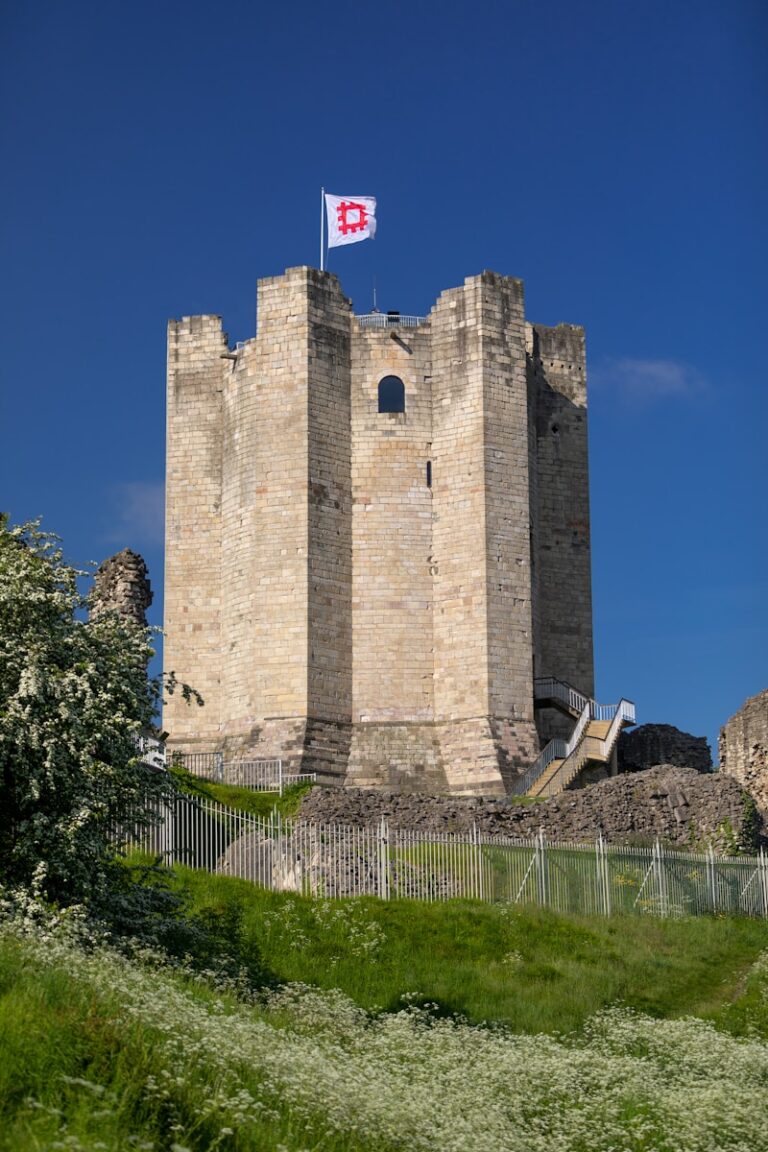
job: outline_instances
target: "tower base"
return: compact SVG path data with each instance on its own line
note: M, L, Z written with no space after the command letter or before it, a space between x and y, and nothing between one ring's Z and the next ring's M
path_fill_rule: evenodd
M220 752L226 761L282 759L285 774L315 773L320 784L434 794L504 797L511 789L511 781L531 764L538 754L539 743L534 722L495 717L480 717L453 721L418 723L351 723L300 717L266 718L219 741L169 742L169 752L187 754Z

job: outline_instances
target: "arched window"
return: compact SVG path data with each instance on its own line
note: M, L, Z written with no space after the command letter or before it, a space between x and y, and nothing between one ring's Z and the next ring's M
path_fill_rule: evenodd
M381 380L378 386L378 413L403 413L405 409L405 389L403 381L399 377L392 375L388 375Z

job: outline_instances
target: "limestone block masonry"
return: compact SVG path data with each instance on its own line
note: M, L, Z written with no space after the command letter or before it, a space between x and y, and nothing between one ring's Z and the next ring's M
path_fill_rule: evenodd
M142 628L147 626L146 609L152 604L153 598L146 563L140 555L127 548L103 561L94 575L94 583L90 600L90 617L95 620L105 613L115 612Z
M764 816L768 818L768 688L747 700L720 730L719 747L720 772L734 777L751 795Z
M501 796L558 725L555 716L534 713L534 676L555 676L592 695L593 679L584 335L581 328L531 326L525 320L522 282L487 271L442 294L429 316L414 326L356 317L333 275L304 267L259 282L257 336L231 351L219 316L186 317L169 323L166 513L165 665L204 696L205 708L191 710L173 696L163 716L171 750L222 752L229 758L281 757L292 771L318 771L326 781L401 790ZM404 411L379 411L379 383L390 375L404 383Z
M713 772L711 752L706 738L694 736L668 724L646 724L620 734L617 749L617 760L619 772L632 772L643 771L661 764L690 768L700 772Z

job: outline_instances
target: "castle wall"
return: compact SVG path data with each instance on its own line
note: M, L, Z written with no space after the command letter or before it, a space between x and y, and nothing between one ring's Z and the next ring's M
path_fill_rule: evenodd
M524 295L521 281L485 272L480 280L482 314L479 328L484 379L484 457L487 566L489 713L503 773L508 776L531 762L539 751L535 728L532 689L533 659L531 565Z
M339 724L349 724L351 709L351 571L349 397L349 307L334 281L306 269L293 269L288 275L259 281L257 337L241 348L225 394L223 537L222 560L225 646L223 694L227 704L222 720L223 743L228 755L281 756L294 771L303 766L324 771L335 758Z
M353 683L353 736L349 771L351 780L393 782L393 771L400 787L405 780L439 772L433 732L428 724L434 719L431 551L432 547L432 491L427 482L427 464L431 459L432 411L429 327L414 329L361 329L355 319L353 333L352 389ZM404 413L378 412L378 383L388 374L401 378L406 388Z
M211 746L219 737L221 654L221 579L222 389L226 362L220 355L227 350L227 339L218 316L197 316L168 322L166 509L165 618L164 667L194 687L206 701L203 709L185 703L178 692L169 697L164 709L163 725L171 732L176 746L190 749Z
M466 286L443 292L432 314L433 408L433 545L435 674L434 681L435 713L440 720L459 720L488 715L488 624L487 617L484 480L484 416L478 325L477 284L473 290Z
M355 332L353 343L353 381L352 404L353 492L354 722L429 721L433 719L432 586L430 563L432 532L432 492L427 483L426 466L431 457L432 420L429 333L424 329L387 331L374 329ZM378 413L378 383L387 375L399 376L405 384L405 412Z
M304 769L343 776L349 754L352 690L353 619L352 612L352 455L351 432L351 309L335 278L307 269L309 335L308 356L308 458L309 480L308 509L308 693Z
M450 786L457 791L501 791L504 775L531 761L538 749L533 719L531 676L531 600L524 317L521 283L486 273L442 295L433 313L433 383L434 529L433 544L436 719L443 722L441 733L444 764Z
M529 325L528 374L532 444L536 470L532 487L531 522L536 526L532 549L536 606L534 614L534 665L536 677L553 676L566 681L587 695L594 695L592 623L590 521L587 428L585 337L583 328L567 325L549 327ZM567 720L549 709L539 715L542 739L570 732Z
M306 288L303 278L292 275L261 280L258 287L258 336L241 349L226 391L222 573L224 604L224 651L222 735L228 755L282 756L293 767L301 763L307 703L308 430L308 326Z

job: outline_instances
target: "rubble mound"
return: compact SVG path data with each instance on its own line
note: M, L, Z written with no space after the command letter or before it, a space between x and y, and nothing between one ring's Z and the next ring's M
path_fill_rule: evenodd
M608 779L590 787L566 792L547 800L524 804L505 799L430 796L357 789L314 788L304 799L300 811L301 819L350 825L372 825L384 818L394 827L411 828L427 832L468 832L475 826L484 833L533 838L541 829L550 841L591 842L600 834L610 843L647 844L659 839L667 845L691 849L713 847L718 853L753 852L758 848L760 829L755 805L737 781L720 773L706 773L669 764Z

